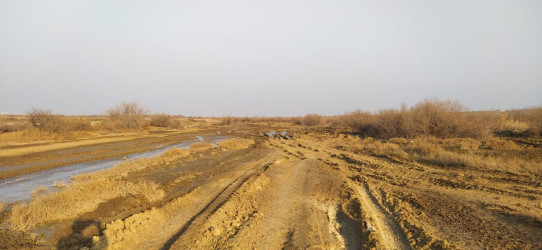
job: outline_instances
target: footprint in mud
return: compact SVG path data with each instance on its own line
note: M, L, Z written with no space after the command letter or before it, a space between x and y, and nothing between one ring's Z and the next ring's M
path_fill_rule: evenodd
M80 249L84 248L89 249L107 249L107 240L105 236L103 236L103 230L98 220L83 220L77 219L72 225L72 233L68 236L60 239L57 244L57 249Z

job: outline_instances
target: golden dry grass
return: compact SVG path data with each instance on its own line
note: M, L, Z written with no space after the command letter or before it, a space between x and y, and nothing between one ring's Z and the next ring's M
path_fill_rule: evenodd
M162 198L164 194L162 190L156 184L149 182L127 182L119 180L112 180L99 178L95 178L87 181L76 181L70 186L58 192L44 193L41 190L39 195L33 195L34 200L27 204L14 205L11 210L10 221L13 228L20 230L27 230L39 225L43 225L55 221L66 219L74 218L81 214L95 210L100 203L122 196L133 195L141 197L150 202L158 200Z
M190 146L190 152L196 153L197 152L205 151L214 147L214 145L209 143L195 143Z
M247 139L241 139L231 138L233 139L228 139L218 143L218 146L226 150L235 150L246 149L248 148L255 143L253 140Z
M484 140L477 140L469 138L439 139L433 137L419 138L409 140L402 138L395 138L385 141L369 138L362 139L358 138L349 137L346 139L341 139L336 142L337 146L345 147L352 152L369 154L380 157L394 158L399 160L414 161L421 163L444 167L466 167L476 169L483 171L492 170L503 171L520 174L526 174L538 175L542 174L542 154L541 149L534 148L522 147L510 140L499 138L491 138Z
M70 185L63 181L55 181L52 186L56 188L65 188L69 186Z
M80 139L93 138L98 137L103 135L88 131L81 131L61 133L57 133L46 131L41 130L36 128L30 128L30 129L0 134L0 147L19 145L30 144L28 143L52 142L69 140Z
M529 130L531 127L527 122L523 122L515 119L509 118L500 124L499 129L503 131L510 131L514 133L519 133L517 134L523 133Z
M25 230L41 225L56 221L73 218L81 214L95 210L100 203L119 197L130 195L140 197L148 202L158 201L164 197L165 193L158 184L148 181L127 182L122 179L133 172L142 170L149 167L164 167L172 162L212 148L213 144L203 143L194 144L190 149L183 149L173 148L156 157L144 158L121 162L110 169L89 173L81 174L72 178L73 184L57 183L53 185L62 189L56 192L51 192L46 188L38 188L32 193L33 200L29 203L14 206L11 212L10 221L14 229Z
M55 137L50 137L49 140L43 140L46 138L41 136L26 138L27 139L7 138L13 135L25 137L24 133L31 131L20 131L1 135L0 136L0 148L3 146L10 146L19 144L55 142L56 143L12 148L5 148L0 151L0 157L25 155L25 154L42 152L61 149L70 148L88 145L122 141L131 140L148 136L145 134L119 134L114 137L98 138L103 136L98 134L89 135L86 137L81 137L78 139L85 139L76 141L62 142L62 139ZM36 138L36 140L32 142L32 138ZM31 130L35 132L40 130ZM37 132L41 134L46 132ZM18 135L12 133L14 133L21 133ZM6 139L6 142L1 140Z

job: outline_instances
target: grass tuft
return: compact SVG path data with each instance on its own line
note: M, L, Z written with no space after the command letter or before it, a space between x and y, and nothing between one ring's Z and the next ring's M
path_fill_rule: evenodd
M246 149L248 148L255 143L253 140L247 139L228 139L218 143L218 146L226 150L235 150Z

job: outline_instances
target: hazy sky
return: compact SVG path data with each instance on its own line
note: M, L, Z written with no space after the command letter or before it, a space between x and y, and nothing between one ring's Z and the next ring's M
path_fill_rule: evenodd
M26 113L33 107L52 109L55 113L72 114L99 114L124 100L137 102L154 112L209 116L233 115L240 116L294 116L314 112L327 115L338 114L358 108L373 111L384 108L397 107L402 103L410 105L427 98L456 99L472 109L506 109L542 105L542 0L388 1L336 0L241 1L179 0L173 1L99 0L0 0L0 111L12 113Z

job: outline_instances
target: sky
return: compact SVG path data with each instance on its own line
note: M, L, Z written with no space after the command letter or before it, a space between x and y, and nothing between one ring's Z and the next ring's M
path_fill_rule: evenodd
M414 104L425 99L435 97L445 100L456 100L473 110L510 109L542 105L542 0L455 0L451 1L417 0L408 1L320 0L257 1L249 0L164 0L160 1L116 0L0 0L0 113L25 113L34 108L50 109L55 113L71 115L100 114L123 101L135 101L151 111L192 116L300 116L310 113L334 115L357 109L372 111Z

